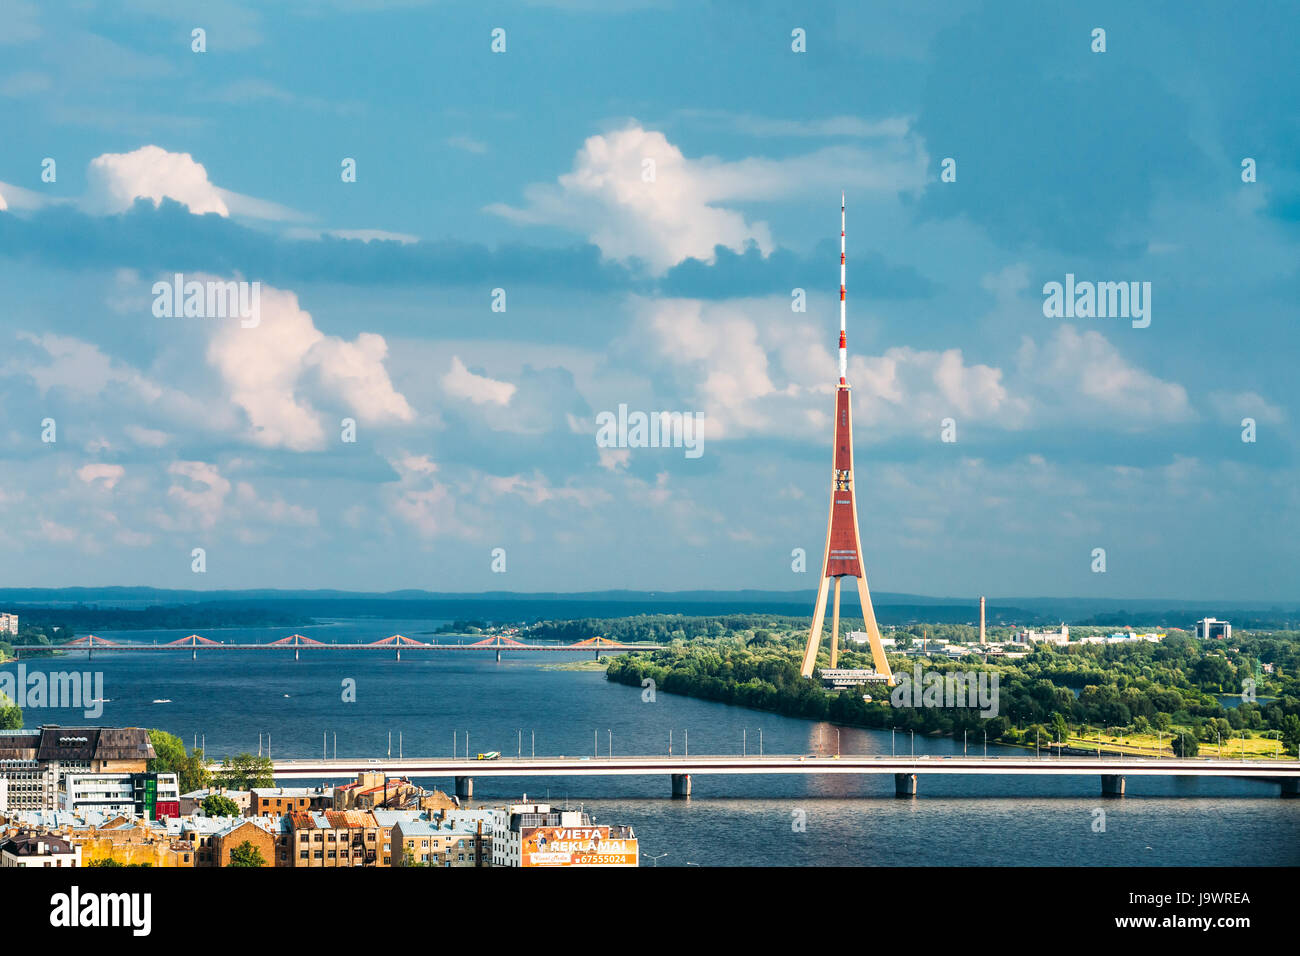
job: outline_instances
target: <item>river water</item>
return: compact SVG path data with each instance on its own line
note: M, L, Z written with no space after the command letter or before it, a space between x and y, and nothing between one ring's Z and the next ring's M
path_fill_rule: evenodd
M406 651L399 663L391 651L302 651L228 651L199 649L197 662L188 653L108 652L26 662L28 669L95 671L103 674L103 714L88 721L80 710L26 709L25 722L160 727L192 744L197 736L212 757L267 748L274 757L355 756L383 758L389 751L415 757L464 755L467 731L470 751L577 756L651 754L676 753L737 754L742 752L848 754L961 754L962 740L917 738L788 718L664 693L644 702L641 689L607 682L602 672L557 669L551 665L590 656L506 652L499 665L492 654ZM919 777L916 799L896 799L891 776L828 775L797 777L695 776L691 800L672 800L667 777L476 779L473 805L492 804L522 796L583 806L602 823L634 826L645 866L662 853L658 865L1300 865L1300 800L1282 800L1276 785L1244 780L1127 778L1127 798L1103 801L1098 777ZM355 620L297 629L307 637L330 642L364 642L399 633L424 641L441 621ZM287 635L288 629L234 628L204 631L204 636L229 643L265 643ZM162 643L187 635L185 631L103 632L107 639ZM1019 749L989 747L989 755L1025 756ZM344 702L344 681L355 681L356 702ZM419 781L450 790L449 778ZM969 753L983 753L983 742L971 740Z

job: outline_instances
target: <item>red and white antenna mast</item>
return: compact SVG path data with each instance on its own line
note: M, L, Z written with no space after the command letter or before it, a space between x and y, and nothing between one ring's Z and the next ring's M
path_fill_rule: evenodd
M840 294L840 326L839 349L839 382L841 386L846 386L847 350L846 342L845 285L845 271L846 267L845 250L845 202L844 195L842 192L841 217L841 271Z

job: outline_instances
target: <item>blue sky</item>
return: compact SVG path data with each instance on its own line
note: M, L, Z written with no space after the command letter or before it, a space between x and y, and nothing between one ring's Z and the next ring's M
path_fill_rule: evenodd
M1036 3L743 4L354 2L42 4L0 0L0 577L8 586L316 587L466 591L814 587L825 525L837 324L837 198L848 193L849 337L860 515L869 581L875 589L939 595L1153 597L1295 601L1300 573L1295 371L1300 220L1300 85L1292 78L1300 25L1287 4L1097 4L1077 10ZM688 459L681 449L596 447L596 415L619 407L703 414L703 455ZM177 272L204 281L260 282L260 319L155 316L153 284ZM1045 317L1043 286L1069 274L1082 281L1150 283L1151 320ZM809 572L792 571L793 549L805 549ZM940 441L943 419L956 421L956 442ZM206 572L192 572L192 549L205 549ZM342 441L342 419L356 420L356 442ZM206 53L192 51L193 29L206 30Z

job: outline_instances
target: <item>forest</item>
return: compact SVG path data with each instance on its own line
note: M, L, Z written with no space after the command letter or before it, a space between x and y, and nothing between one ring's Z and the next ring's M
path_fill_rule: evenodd
M798 717L927 734L966 736L973 740L1035 746L1057 741L1078 746L1099 731L1107 742L1126 739L1137 749L1155 749L1157 740L1191 756L1209 746L1227 755L1235 740L1250 753L1268 754L1272 747L1295 756L1300 743L1300 632L1242 633L1226 645L1173 632L1159 643L1033 645L1030 655L1012 662L975 654L955 661L889 655L893 669L956 672L987 670L998 673L1000 704L997 716L982 718L974 708L893 707L884 684L835 691L800 676L805 620L738 615L732 618L607 621L605 634L626 640L667 640L662 651L611 658L606 679L635 686L652 679L657 691L686 695ZM868 653L848 648L841 653L840 667L871 667ZM889 631L901 645L910 632ZM925 628L935 636L949 625Z

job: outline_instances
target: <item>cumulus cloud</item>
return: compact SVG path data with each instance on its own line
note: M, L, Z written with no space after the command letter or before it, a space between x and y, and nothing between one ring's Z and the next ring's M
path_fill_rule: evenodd
M72 394L87 398L98 396L112 386L118 386L147 401L154 401L163 395L164 390L137 371L105 354L97 345L76 338L50 333L38 335L19 331L17 339L39 346L50 361L26 360L9 363L2 369L10 374L25 373L31 378L43 395L53 389L65 389Z
M1025 421L1030 405L1024 398L1012 396L1002 381L1002 370L981 364L967 365L960 349L937 351L895 347L886 350L883 355L855 357L849 364L850 381L855 387L855 421L874 426L881 425L937 426L943 417L993 422L1005 427L1014 427Z
M394 389L384 365L388 345L382 336L363 332L352 342L322 333L292 292L263 286L261 293L261 321L255 329L244 329L237 323L222 324L208 345L207 361L219 373L231 400L247 414L253 442L265 446L304 450L322 448L325 442L324 419L315 402L339 405L368 423L409 422L416 416L404 397Z
M525 189L526 206L519 208L497 203L487 209L520 223L559 225L586 233L607 259L643 261L656 275L689 258L713 263L716 245L741 253L751 242L766 256L775 247L768 226L720 204L730 201L769 201L809 192L853 188L889 191L920 188L924 185L926 157L914 139L906 136L891 139L878 149L855 146L833 147L785 159L748 158L730 162L713 157L689 158L660 132L632 123L623 129L588 138L575 157L572 170L553 184L535 184Z
M200 461L176 461L169 464L168 471L176 479L167 490L168 497L181 505L201 528L210 528L215 525L231 489L231 482L222 476L215 465Z
M438 465L426 455L413 455L405 454L388 460L399 476L398 481L385 490L389 509L405 526L410 528L421 538L429 539L455 530L458 526L455 514L455 500L449 486L437 479Z
M87 176L87 192L83 202L88 211L99 214L110 214L127 210L137 198L151 199L156 207L164 197L185 204L193 214L215 213L226 218L230 210L208 177L207 170L188 153L172 153L153 145L148 145L129 153L104 154L91 161Z
M1033 387L1035 418L1043 423L1062 417L1113 423L1124 429L1134 429L1154 424L1188 422L1196 418L1184 387L1176 383L1164 381L1127 361L1117 348L1099 332L1092 330L1081 332L1066 323L1041 347L1025 336L1016 358L1020 378Z
M675 382L704 415L710 440L763 434L795 437L829 427L830 394L834 387L837 360L808 322L791 321L787 300L737 300L718 304L689 299L640 300L638 308L656 352L676 370ZM880 434L933 426L946 415L972 416L1014 426L1026 416L1026 403L1009 393L999 369L980 364L968 364L960 350L932 351L893 347L880 356L851 355L849 367L857 422L870 424Z
M267 220L298 220L304 218L300 213L276 203L220 188L211 181L204 166L187 153L171 152L155 145L147 145L128 153L105 153L92 160L87 171L87 189L81 201L83 210L94 215L111 215L128 210L138 198L149 199L157 208L165 198L181 203L196 215L214 213L224 218L234 215Z
M471 372L458 356L453 356L450 370L441 379L443 389L447 394L457 398L466 399L476 404L493 404L507 406L516 391L516 386L508 382L496 380Z

